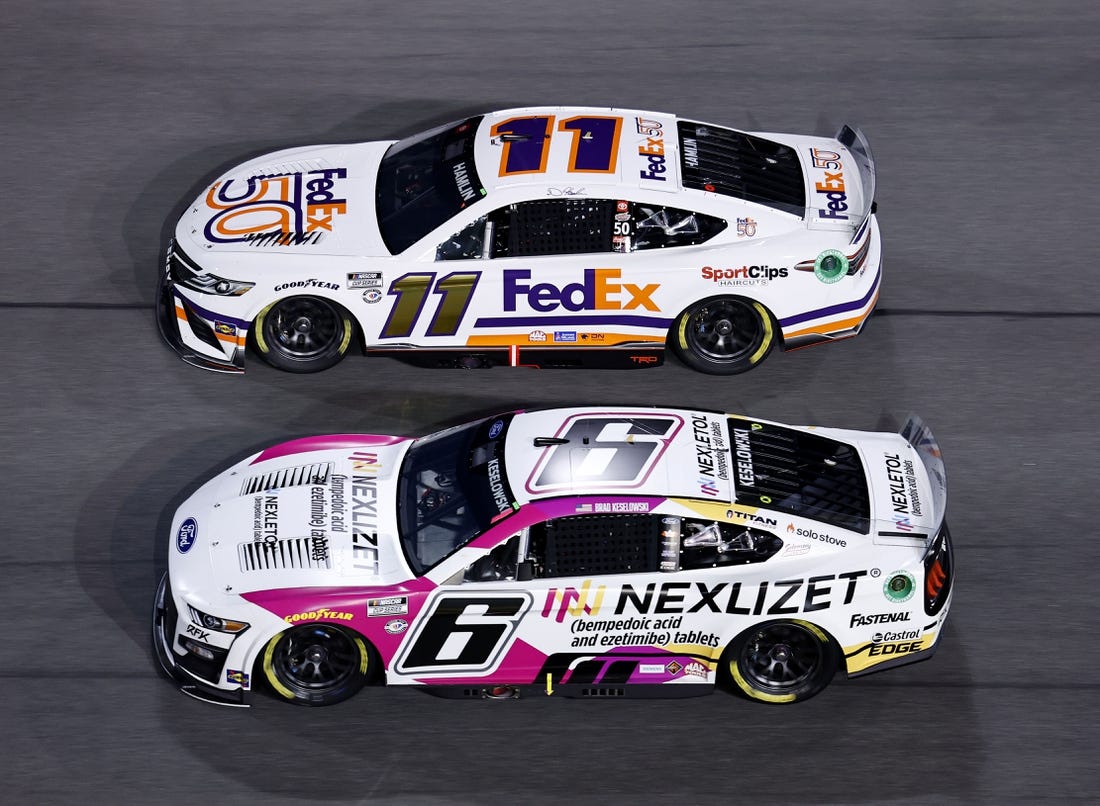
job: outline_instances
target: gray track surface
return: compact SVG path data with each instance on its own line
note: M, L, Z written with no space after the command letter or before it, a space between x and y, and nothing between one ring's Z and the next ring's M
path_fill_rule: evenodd
M1096 269L1098 7L1088 3L701 3L426 3L6 2L0 20L0 151L5 157L0 297L6 333L0 524L1 801L12 803L496 803L893 802L1088 800L1100 797L1098 636L1091 611L1100 561L1097 414L1100 273ZM167 525L175 506L198 481L265 443L324 430L415 433L498 409L536 404L629 402L706 405L789 421L871 429L915 409L934 427L947 458L959 571L954 609L940 653L930 662L834 687L799 708L758 706L723 694L686 701L580 701L450 702L403 690L370 690L340 707L311 711L264 699L250 711L216 708L185 698L155 672L148 641L151 594L166 559ZM727 380L692 373L676 363L644 372L428 371L354 357L318 377L290 377L252 361L244 378L217 376L183 365L158 339L150 303L170 222L217 169L264 150L297 144L395 137L462 114L518 104L568 102L661 109L757 129L798 132L852 120L867 130L878 161L887 272L878 315L859 339L774 357L750 375Z

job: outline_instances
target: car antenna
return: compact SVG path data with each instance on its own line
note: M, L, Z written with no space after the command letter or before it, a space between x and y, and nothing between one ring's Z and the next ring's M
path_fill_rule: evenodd
M565 438L557 437L535 437L533 443L535 447L544 447L556 445L568 444L569 440Z

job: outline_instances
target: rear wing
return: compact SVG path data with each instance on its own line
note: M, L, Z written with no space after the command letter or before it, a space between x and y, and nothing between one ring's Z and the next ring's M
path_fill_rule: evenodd
M945 517L947 498L947 488L945 470L939 446L929 427L917 415L911 415L899 433L917 453L927 473L932 495L933 517L939 529L942 525Z
M876 176L874 159L870 149L868 141L861 129L843 125L836 135L836 139L849 150L858 168L863 203L856 229L859 230L875 209Z

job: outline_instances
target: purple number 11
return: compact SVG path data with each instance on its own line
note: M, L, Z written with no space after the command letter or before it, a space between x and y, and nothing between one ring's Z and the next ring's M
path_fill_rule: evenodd
M554 121L553 115L510 118L494 125L490 133L492 137L501 137L503 147L499 172L501 177L533 173L545 173ZM590 116L578 116L561 120L556 131L568 132L573 136L567 170L572 173L615 173L622 120L618 117Z

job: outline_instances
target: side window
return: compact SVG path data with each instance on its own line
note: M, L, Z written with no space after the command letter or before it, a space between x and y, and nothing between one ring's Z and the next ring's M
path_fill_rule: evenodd
M650 572L658 571L660 564L660 520L653 515L582 515L551 520L530 528L527 558L533 565L533 577L544 578Z
M614 251L623 252L701 244L723 231L728 226L725 220L704 214L676 208L643 203L619 201L617 209L615 228ZM623 206L629 208L624 213Z
M741 565L766 561L776 554L784 544L781 538L771 533L734 524L683 518L668 517L662 520L662 556L661 571L687 570L728 565Z
M436 261L477 259L488 256L485 249L486 231L488 216L482 216L438 246L436 256Z
M613 215L615 202L610 200L581 198L564 198L522 202L502 208L490 216L493 223L492 257L513 257L608 252L612 250Z
M472 564L465 572L464 581L471 582L508 580L516 578L521 535L517 534L504 543L498 546Z

